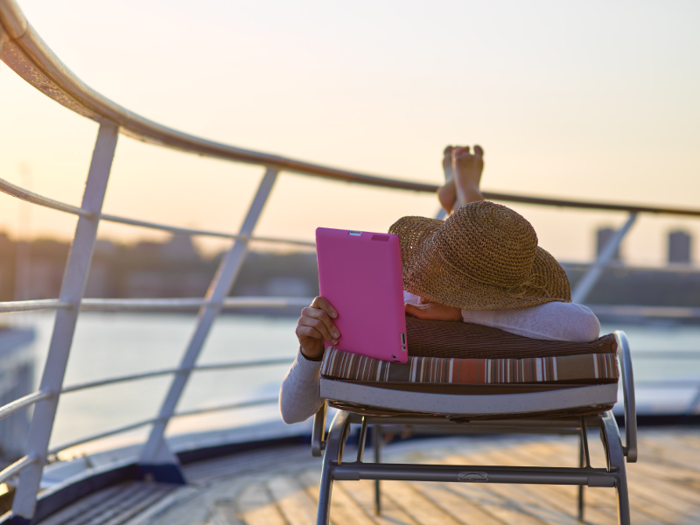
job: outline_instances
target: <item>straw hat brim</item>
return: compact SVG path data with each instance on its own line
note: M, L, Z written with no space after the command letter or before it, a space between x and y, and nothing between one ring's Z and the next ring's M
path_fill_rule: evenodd
M537 246L529 277L521 286L506 288L477 281L462 274L458 274L440 257L440 250L431 243L435 234L445 222L441 220L419 217L404 217L392 226L390 232L398 235L400 239L403 270L404 289L425 299L435 302L468 310L498 310L522 308L552 302L571 302L570 285L564 270L554 257L541 247ZM405 242L409 237L411 242Z

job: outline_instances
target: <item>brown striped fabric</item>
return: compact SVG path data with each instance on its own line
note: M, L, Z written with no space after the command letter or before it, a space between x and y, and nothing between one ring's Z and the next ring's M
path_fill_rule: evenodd
M618 380L617 362L614 354L604 353L569 355L557 357L504 358L486 359L469 359L426 357L409 357L407 364L383 361L339 350L332 347L326 350L321 369L321 375L326 378L366 382L440 384L511 384L534 383L612 383Z
M581 343L577 342L538 340L506 332L500 329L469 323L446 321L422 320L407 315L406 320L408 354L411 356L426 357L490 359L494 358L557 357L567 355L615 353L618 348L614 334L608 334L592 342Z

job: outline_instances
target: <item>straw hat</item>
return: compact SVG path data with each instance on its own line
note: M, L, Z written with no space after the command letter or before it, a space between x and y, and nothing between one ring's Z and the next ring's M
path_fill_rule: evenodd
M537 236L531 224L519 214L507 207L487 201L476 201L463 206L444 221L420 217L402 217L388 231L399 236L402 256L404 289L414 294L432 301L469 310L497 310L521 308L556 301L571 302L570 284L562 267L548 252L537 246Z

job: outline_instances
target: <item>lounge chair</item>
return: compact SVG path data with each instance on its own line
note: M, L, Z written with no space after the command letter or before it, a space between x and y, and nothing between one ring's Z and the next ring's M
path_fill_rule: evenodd
M323 457L317 524L328 525L333 480L375 480L376 512L380 512L379 480L405 480L473 483L507 483L579 485L579 519L584 517L583 487L614 487L617 493L618 523L628 525L630 518L625 462L635 462L637 458L636 419L632 367L627 336L619 330L592 343L568 343L534 340L475 325L421 321L409 318L407 328L411 357L406 365L383 362L329 348L324 357L320 382L321 397L328 400L314 418L311 454ZM432 433L547 433L580 436L580 468L454 465L414 465L381 463L382 429L405 425ZM586 428L599 427L608 468L591 468ZM610 410L617 399L619 367L623 381L625 428L625 441L623 446L617 424ZM344 448L353 424L361 425L356 460L348 462L343 459ZM373 427L375 463L362 462L369 426ZM325 428L327 404L339 409L326 436Z

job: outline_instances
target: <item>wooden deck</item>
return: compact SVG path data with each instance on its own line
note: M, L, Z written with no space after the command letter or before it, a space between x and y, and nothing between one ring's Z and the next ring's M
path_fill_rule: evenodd
M140 483L123 484L122 489L150 501L137 512L134 502L121 505L130 509L130 515L119 520L112 493L110 520L100 521L96 494L92 503L84 501L83 508L91 508L91 519L84 521L68 514L43 521L42 525L100 523L140 525L307 525L315 523L321 460L310 457L309 447L288 447L204 462L186 467L186 474L191 483L189 487L165 491L161 485ZM576 487L516 485L401 482L382 481L383 515L375 517L373 505L373 481L345 481L334 483L331 518L336 525L353 525L578 524ZM675 428L659 430L653 429L640 431L640 462L628 466L633 524L700 524L700 428ZM578 458L577 440L573 438L536 437L532 438L453 437L444 439L416 440L389 445L384 450L384 461L403 462L577 466ZM585 488L586 507L585 524L612 524L617 522L614 489ZM593 466L603 466L603 454L595 433L590 432ZM349 449L345 457L353 457Z

